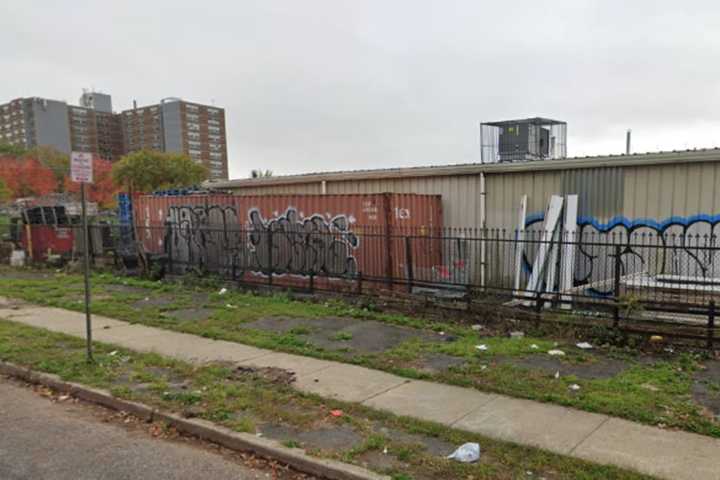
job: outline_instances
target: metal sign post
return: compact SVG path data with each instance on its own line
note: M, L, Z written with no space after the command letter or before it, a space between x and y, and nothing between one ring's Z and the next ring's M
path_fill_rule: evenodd
M86 197L85 184L93 182L92 159L92 155L88 153L78 152L72 152L71 159L71 177L73 182L80 183L82 218L84 265L85 312L86 314L86 341L87 359L89 362L93 361L92 350L92 327L90 305L90 284L89 275L90 271L89 258L89 237L87 217Z

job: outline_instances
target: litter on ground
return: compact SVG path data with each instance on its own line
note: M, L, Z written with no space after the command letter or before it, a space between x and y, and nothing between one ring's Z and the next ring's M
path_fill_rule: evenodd
M561 350L554 349L549 351L548 350L548 354L552 356L565 356L565 352Z
M587 342L579 342L581 343L577 343L576 346L581 349L591 349L593 348L591 344Z
M446 458L455 460L462 463L473 463L479 460L480 456L480 447L478 443L465 443L457 449L450 455Z
M476 347L475 348L480 351L487 351L488 349L487 345L483 344L479 344L481 345L476 345Z

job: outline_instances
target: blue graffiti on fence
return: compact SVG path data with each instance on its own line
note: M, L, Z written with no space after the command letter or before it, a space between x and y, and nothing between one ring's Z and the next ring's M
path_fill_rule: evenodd
M661 220L646 218L630 219L623 216L614 217L605 223L589 216L579 216L577 222L577 250L574 273L574 284L578 286L592 284L592 290L600 294L610 294L613 287L599 281L609 278L614 272L617 250L616 245L620 245L620 266L622 275L645 273L652 275L665 274L692 277L720 277L720 251L717 240L720 235L720 214L698 214L689 216L674 216ZM527 215L525 223L526 229L530 230L541 225L544 220L544 212L537 212ZM531 247L524 257L524 269L531 271L533 251Z

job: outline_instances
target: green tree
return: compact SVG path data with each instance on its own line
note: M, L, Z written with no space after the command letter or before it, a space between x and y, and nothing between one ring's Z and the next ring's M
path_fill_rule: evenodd
M126 188L131 192L147 192L162 189L187 187L196 185L208 178L208 169L204 166L196 163L187 156L182 154L143 150L126 155L114 165L112 173L114 182L119 186Z
M28 151L23 147L6 143L0 143L0 155L7 155L16 157L24 155Z
M0 180L0 203L2 203L7 201L11 198L12 194L12 193L9 188L6 184L1 178Z

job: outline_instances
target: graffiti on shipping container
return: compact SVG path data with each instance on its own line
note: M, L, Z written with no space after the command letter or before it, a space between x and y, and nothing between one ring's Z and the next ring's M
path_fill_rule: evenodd
M164 242L166 252L178 265L240 275L244 272L305 275L324 274L331 276L354 276L358 270L354 252L359 246L359 238L351 230L352 217L338 215L328 219L317 213L305 217L291 206L282 214L266 220L258 209L250 209L247 213L247 222L243 224L235 207L218 205L204 206L171 206L168 213L166 237Z
M622 275L644 272L653 275L663 274L687 277L720 277L720 248L717 248L720 234L720 215L699 214L686 217L674 216L662 221L647 219L631 220L625 217L615 217L605 224L592 217L578 217L578 246L576 260L574 284L578 286L590 284L609 277L613 272L616 255L614 244L621 244L620 262ZM536 213L526 217L526 228L531 229L543 225L544 213ZM525 266L528 271L532 268L532 251L525 259ZM601 290L597 293L610 293L609 286Z

